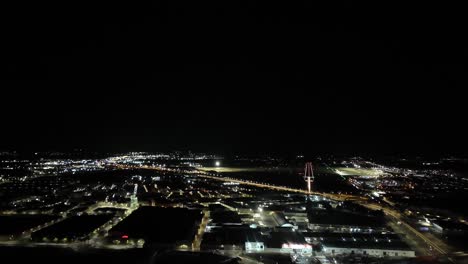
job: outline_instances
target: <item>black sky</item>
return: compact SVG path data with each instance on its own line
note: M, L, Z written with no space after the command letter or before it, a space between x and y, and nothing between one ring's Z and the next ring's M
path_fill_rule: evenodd
M465 17L460 6L396 6L358 2L300 1L278 4L249 1L208 2L190 1L149 1L145 3L104 4L62 3L10 4L4 8L9 15L3 18L3 70L1 98L2 119L0 148L24 150L66 150L74 148L108 151L190 149L202 151L233 152L264 152L405 153L466 153L465 103L467 44L465 40Z

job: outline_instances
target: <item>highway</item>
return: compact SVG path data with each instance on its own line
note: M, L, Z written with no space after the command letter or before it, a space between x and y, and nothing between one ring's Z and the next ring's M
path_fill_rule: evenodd
M277 191L281 191L297 193L308 195L318 195L327 198L341 201L348 200L358 200L363 201L367 199L360 196L344 194L336 194L326 193L311 191L310 193L306 190L274 185L269 184L243 180L233 178L216 176L207 172L203 171L183 171L176 169L167 168L150 166L140 166L118 165L114 165L113 167L124 169L145 169L163 171L177 172L181 172L189 174L195 174L200 177L219 181L240 183L239 184L252 186L260 188L264 188Z
M392 217L396 220L394 221L400 222L403 227L417 237L421 239L428 245L434 249L438 254L442 255L446 255L448 253L445 248L449 248L443 242L438 239L434 238L433 239L429 239L423 234L401 219L404 217L398 212L395 210L389 209L377 204L362 204L362 205L367 207L367 208L376 210L380 210L382 209L385 213L387 215Z

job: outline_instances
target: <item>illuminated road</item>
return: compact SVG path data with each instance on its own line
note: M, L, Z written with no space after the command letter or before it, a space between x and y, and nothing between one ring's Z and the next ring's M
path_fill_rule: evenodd
M443 242L438 239L434 238L433 239L429 239L423 234L402 220L402 214L394 210L387 208L381 206L376 204L362 204L365 206L370 209L378 210L382 209L386 214L394 218L398 221L408 230L416 236L421 239L427 244L433 248L438 253L442 255L446 255L448 253L445 248L449 248Z
M116 165L116 167L124 169L147 169L163 171L181 172L186 173L195 174L202 178L227 182L233 182L245 185L268 189L277 191L281 191L304 194L307 195L318 195L330 199L342 201L347 200L352 200L370 209L377 210L383 210L385 214L392 217L414 235L422 240L440 255L447 255L447 250L449 247L442 241L434 237L429 239L423 234L405 222L404 223L403 216L397 211L375 203L371 203L367 198L355 195L341 194L335 194L316 192L313 191L309 193L307 190L291 188L289 187L272 185L264 183L255 182L231 178L216 176L203 171L185 171L174 169L157 167L147 166L132 166Z
M204 210L203 214L204 214L197 233L192 244L192 249L198 251L200 250L200 248L203 236L204 233L209 220L209 212L208 210Z
M292 188L288 187L272 185L268 184L242 180L231 178L208 175L206 174L198 174L199 177L206 178L214 180L229 182L239 183L239 184L252 186L260 188L264 188L273 190L278 191L283 191L303 194L308 195L308 194L322 196L331 199L338 200L342 200L353 199L362 200L363 198L358 196L342 194L334 194L317 192L311 191L310 193L306 190Z
M317 192L311 191L310 193L306 190L274 185L269 184L243 180L232 178L215 176L207 172L203 171L195 171L181 170L169 168L149 166L140 166L118 165L112 166L122 169L145 169L162 171L169 172L178 172L190 174L195 174L200 177L219 181L239 183L239 184L252 186L260 188L264 188L273 190L278 191L283 191L296 193L315 195L321 196L327 198L341 201L346 200L355 200L364 201L368 199L358 196L354 195L342 194L334 194Z

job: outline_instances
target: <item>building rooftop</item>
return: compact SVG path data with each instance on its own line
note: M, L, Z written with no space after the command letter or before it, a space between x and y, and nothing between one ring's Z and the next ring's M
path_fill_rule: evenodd
M406 250L410 249L407 244L403 242L397 234L390 233L388 234L375 233L371 234L357 233L343 233L321 232L305 232L302 234L306 237L314 238L319 242L326 247L358 248L379 249L383 249Z
M224 228L213 229L212 232L207 232L203 235L202 244L202 248L204 244L205 245L242 245L246 242L264 242L264 238L258 230L247 227L222 227Z
M321 211L314 210L313 212L308 214L309 223L313 224L330 225L356 226L367 227L382 227L386 225L383 218L364 215L346 212L335 210L319 210Z
M389 242L384 240L378 242L372 241L361 241L363 240L355 241L351 240L341 241L335 240L337 241L328 241L322 243L324 247L350 248L372 249L393 250L412 250L409 246L400 240L396 241Z
M320 238L324 239L325 240L333 240L345 238L346 239L355 239L368 240L383 239L398 240L400 239L398 235L393 233L384 234L378 233L366 234L368 233L345 233L323 232L302 232L302 233L305 237Z
M213 224L221 225L226 224L242 224L242 220L237 212L224 210L225 211L214 211L210 212L210 217L212 225Z

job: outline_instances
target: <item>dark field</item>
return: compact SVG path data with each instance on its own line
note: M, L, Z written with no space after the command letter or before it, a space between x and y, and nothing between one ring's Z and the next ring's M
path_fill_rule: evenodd
M150 263L151 253L141 250L103 250L85 249L75 250L67 248L58 248L48 246L50 247L0 247L1 263L10 264L26 264L37 263L60 264L106 263L120 264L129 263L141 264Z
M102 225L111 219L114 215L82 215L80 216L74 216L66 219L60 222L45 228L33 233L32 236L33 240L40 241L45 237L51 240L55 238L62 239L66 238L69 239L75 239L86 236L94 230Z
M140 207L129 216L112 228L109 232L110 236L118 240L123 236L128 236L128 239L144 239L147 244L175 244L179 242L184 243L191 243L194 237L200 221L202 217L201 211L182 208L168 208L146 207Z
M50 247L0 247L1 264L27 264L36 263L59 264L107 263L118 264L151 264L155 263L162 264L171 264L175 263L194 264L204 263L209 264L226 264L237 263L235 259L225 256L208 253L193 252L157 251L150 249L107 250L105 249L97 249L81 248L77 250L64 248Z
M38 226L58 218L57 216L49 215L2 215L0 218L0 235L12 235L19 234L27 230Z

